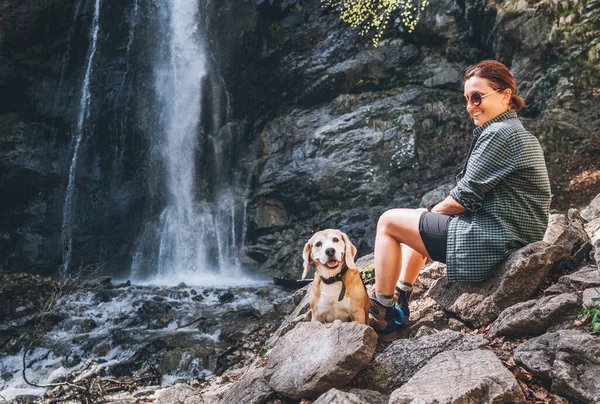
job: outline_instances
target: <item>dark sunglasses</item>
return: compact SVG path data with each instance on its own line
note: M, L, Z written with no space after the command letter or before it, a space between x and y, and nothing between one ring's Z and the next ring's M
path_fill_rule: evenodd
M469 104L469 100L473 106L479 106L481 103L483 98L496 92L500 91L500 89L498 89L483 95L477 92L472 93L470 97L463 95L463 99L465 107Z

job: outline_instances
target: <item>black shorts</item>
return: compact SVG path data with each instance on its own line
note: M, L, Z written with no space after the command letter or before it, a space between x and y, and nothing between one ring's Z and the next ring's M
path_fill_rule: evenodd
M419 225L419 232L425 247L432 260L444 263L446 263L447 245L447 234L450 221L453 216L430 212L423 212L420 218Z

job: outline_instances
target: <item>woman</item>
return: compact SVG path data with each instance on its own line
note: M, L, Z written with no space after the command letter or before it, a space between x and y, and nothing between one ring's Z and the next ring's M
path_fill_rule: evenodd
M511 252L525 245L542 239L547 226L550 200L550 186L542 149L537 139L526 130L517 117L517 112L524 107L524 100L517 95L514 78L506 66L497 61L485 60L466 69L464 77L464 99L466 108L476 126L473 142L463 169L457 177L457 184L446 199L426 211L422 209L393 209L385 212L379 219L375 244L375 297L371 299L371 324L382 340L395 340L397 328L409 317L408 301L415 281L427 258L446 263L448 282L478 282L488 277Z

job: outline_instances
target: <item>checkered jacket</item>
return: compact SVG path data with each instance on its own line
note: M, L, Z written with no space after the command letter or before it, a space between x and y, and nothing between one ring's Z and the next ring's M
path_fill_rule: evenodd
M542 239L547 227L551 194L549 180L542 149L537 139L523 127L515 111L509 110L475 129L473 143L464 167L457 177L457 184L449 194L468 210L454 217L449 223L447 246L447 274L449 282L476 282L486 279L510 253L525 245Z

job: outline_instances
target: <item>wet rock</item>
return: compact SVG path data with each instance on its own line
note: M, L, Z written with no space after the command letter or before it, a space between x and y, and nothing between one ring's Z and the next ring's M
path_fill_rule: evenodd
M330 324L322 324L317 322L301 323L281 338L269 354L268 361L264 376L271 388L282 395L297 399L304 397L316 397L332 388L342 388L363 368L372 360L377 341L377 335L371 327L354 322L343 323L337 320ZM341 350L335 348L341 346L345 348Z
M575 294L562 294L554 296L549 296L516 304L506 309L501 313L493 324L490 333L491 336L506 335L517 337L526 336L537 336L543 334L548 328L565 320L566 316L578 316L581 305L580 298Z
M476 283L462 283L448 284L446 276L442 278L429 290L428 295L434 298L444 309L456 314L460 319L477 327L489 324L496 319L500 312L509 307L532 296L537 290L554 264L561 259L568 257L568 252L565 248L540 241L526 246L515 252L502 264L494 275L485 281Z
M222 303L229 303L235 300L235 294L231 292L227 292L219 296L219 302Z
M158 301L150 300L152 301L147 301L143 303L141 307L136 312L143 318L149 318L169 313L173 307L171 305L162 301Z
M338 404L342 403L347 404L361 404L365 403L374 404L387 404L389 400L389 397L378 392L370 390L353 389L345 391L334 388L318 397L312 404Z
M600 373L600 339L596 336L576 330L561 330L534 338L518 346L514 352L514 357L517 362L532 371L536 377L551 383L551 391L562 396L589 403L595 403L600 402L600 384L597 377Z
M432 358L442 352L450 350L465 351L476 349L487 345L488 341L480 337L468 336L455 331L447 330L433 335L425 336L414 341L403 339L395 341L380 354L376 355L374 359L355 379L356 387L374 389L383 393L390 393L401 386L414 376Z
M85 319L79 328L79 332L84 333L88 333L97 327L97 323L92 319Z
M449 351L441 353L434 357L405 384L391 394L389 404L396 404L421 403L425 404L444 403L478 403L482 402L497 403L525 403L525 398L517 380L513 375L491 351L483 350L475 350L470 352L454 351ZM444 388L435 388L431 386L448 386Z

